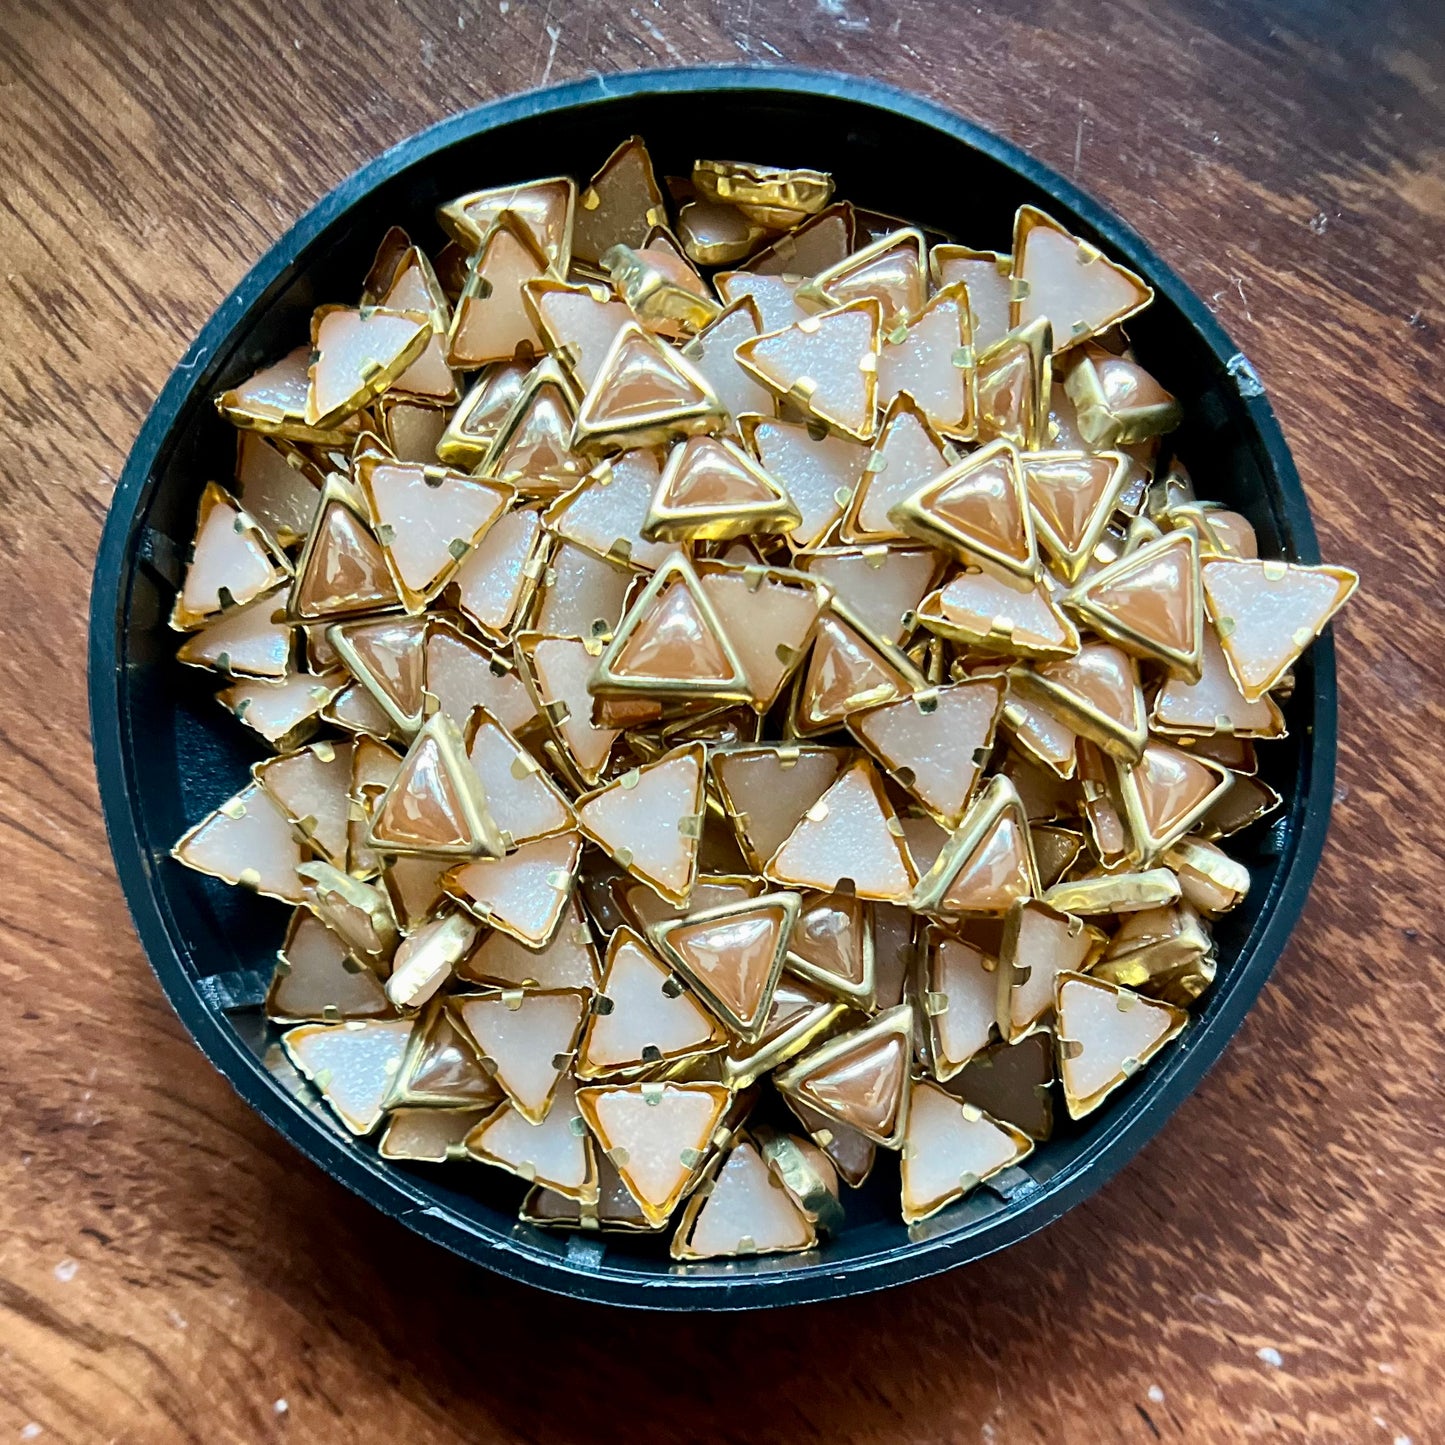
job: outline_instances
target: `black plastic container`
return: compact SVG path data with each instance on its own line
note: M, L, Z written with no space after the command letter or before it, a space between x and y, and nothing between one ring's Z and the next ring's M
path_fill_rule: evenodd
M259 750L212 698L213 680L173 662L177 638L164 625L205 480L230 477L235 439L209 398L295 345L317 303L352 299L385 226L399 222L430 242L436 204L462 191L564 171L586 175L624 135L644 134L663 172L685 174L696 156L752 157L831 169L842 197L952 232L968 244L1007 247L1014 208L1037 203L1149 279L1159 299L1129 328L1140 357L1182 399L1188 420L1173 442L1205 495L1225 501L1251 518L1264 555L1318 561L1308 507L1283 437L1254 374L1207 309L1133 232L1070 184L1017 149L937 106L868 80L806 71L718 67L602 77L493 103L444 122L376 158L327 197L274 246L218 310L170 378L137 439L112 502L94 577L89 668L93 738L103 806L116 866L142 942L167 994L203 1051L251 1106L330 1175L421 1234L490 1269L570 1296L661 1309L762 1307L849 1295L922 1277L994 1252L1038 1230L1102 1185L1152 1137L1220 1054L1263 984L1303 907L1327 829L1336 749L1334 655L1327 635L1297 668L1287 741L1262 747L1264 775L1287 800L1282 814L1232 841L1254 874L1248 902L1219 924L1220 975L1185 1034L1094 1118L1062 1128L1023 1165L1029 1179L1005 1197L985 1189L910 1232L898 1219L895 1169L848 1197L848 1227L813 1256L674 1266L656 1242L547 1233L515 1223L521 1183L484 1167L415 1168L381 1162L372 1144L344 1137L319 1105L287 1094L259 1063L270 1034L256 1007L287 912L181 868L166 856L179 834L243 784Z

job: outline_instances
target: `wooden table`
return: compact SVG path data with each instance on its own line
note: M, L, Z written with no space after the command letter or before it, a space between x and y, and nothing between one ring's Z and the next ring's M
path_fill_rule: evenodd
M1422 1444L1445 1437L1445 1274L1440 1033L1445 591L1441 505L1445 31L1438 2L1317 5L1186 1L968 6L923 0L506 0L375 3L349 17L322 3L21 3L0 12L0 539L0 741L0 972L8 1001L0 1158L0 1440L170 1442L805 1440L960 1442L1277 1439ZM698 61L799 62L887 77L993 126L1114 205L1212 305L1264 377L1311 492L1326 557L1358 567L1365 584L1339 625L1343 743L1334 832L1307 916L1232 1050L1162 1136L1110 1187L1041 1236L983 1265L879 1297L752 1318L656 1318L568 1304L459 1265L332 1185L246 1110L188 1041L143 960L109 864L90 768L84 692L84 594L109 491L148 405L202 321L276 234L364 158L452 110L585 72Z

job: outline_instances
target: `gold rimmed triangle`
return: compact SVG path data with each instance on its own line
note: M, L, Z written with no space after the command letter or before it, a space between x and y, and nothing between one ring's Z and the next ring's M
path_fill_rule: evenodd
M916 881L912 860L902 840L902 828L884 791L881 778L871 761L861 760L850 766L806 813L765 866L764 877L781 886L836 892L847 879L858 898L897 903L908 900Z
M879 360L879 400L886 405L904 393L912 397L932 426L950 437L969 438L975 432L975 360L968 292L965 284L957 283L938 291L920 310L886 328Z
M598 998L589 1017L578 1052L577 1073L583 1080L632 1075L656 1065L718 1051L727 1045L728 1031L673 972L670 953L665 963L629 925L617 928L608 946Z
M786 964L787 971L861 1011L872 1011L876 1000L876 955L871 906L850 892L805 894L792 937Z
M339 474L331 474L322 489L313 526L296 565L296 574L287 602L288 619L303 622L325 620L402 605L379 543L370 531L363 505L351 485Z
M590 927L575 891L568 903L564 920L550 943L539 949L529 948L510 935L494 929L485 936L475 950L457 966L457 976L466 982L506 989L580 989L589 994L596 992L600 976L600 967Z
M557 535L594 555L621 565L655 569L672 551L667 543L648 541L642 531L662 471L656 452L639 447L602 460L572 490L557 498L547 509L543 520Z
M847 749L786 743L735 746L711 750L710 771L749 867L760 871L810 808L832 786L851 756Z
M450 1002L455 1016L491 1075L521 1115L533 1124L541 1124L551 1109L563 1075L569 1067L586 1017L589 995L579 989L510 992L478 997L458 997Z
M252 765L252 775L285 813L298 837L322 859L339 868L346 868L348 846L348 810L353 744L323 741L294 753L277 755Z
M319 726L320 716L347 682L345 672L337 669L318 676L303 672L293 672L279 682L246 679L233 683L216 695L216 700L257 733L276 751L290 751L308 739Z
M629 608L598 661L587 687L597 696L627 697L642 695L674 700L703 698L725 701L749 701L752 694L743 667L685 553L677 550L658 567L635 603Z
M776 331L806 318L811 313L795 299L802 277L791 274L760 274L749 269L716 272L712 281L728 308L744 300L751 301L757 312L760 333ZM771 415L774 405L769 391L769 403L762 415Z
M267 1018L275 1023L336 1022L351 1019L391 1017L393 1011L376 975L368 968L357 969L342 941L317 918L302 908L294 912L282 946L277 955L278 964L262 1008Z
M1184 1028L1189 1016L1180 1008L1145 997L1125 988L1081 974L1064 974L1057 979L1055 1028L1059 1071L1070 1116L1077 1119L1088 1115L1130 1078Z
M1052 391L1051 330L1047 319L1040 319L1011 331L978 355L974 379L977 437L981 443L997 438L1008 439L1021 449L1037 450L1047 446L1050 402Z
M898 646L912 631L913 618L920 601L939 581L948 564L940 552L911 543L896 543L851 547L823 547L798 560L802 570L833 588L836 612L862 623L868 636Z
M664 200L646 144L640 136L635 135L618 145L580 193L573 237L573 251L578 260L594 265L600 265L602 254L613 244L644 245L649 230L667 221Z
M477 922L459 909L432 917L402 940L391 961L391 971L384 986L387 996L399 1011L410 1012L425 1005L450 981L454 968L472 947L479 931Z
M507 1100L466 1136L464 1143L468 1155L571 1199L593 1200L597 1190L597 1166L590 1139L581 1119L577 1089L571 1077L561 1079L551 1108L541 1126L531 1123Z
M1063 581L1073 584L1079 579L1116 508L1128 476L1128 459L1118 452L1087 453L1066 451L1025 453L1020 459L1037 537Z
M879 304L884 325L891 327L921 312L929 296L924 259L926 247L922 233L913 227L887 233L813 276L798 288L798 300L816 308L840 306L871 299Z
M766 469L784 488L802 516L802 523L784 537L791 552L806 552L824 543L852 501L869 453L852 438L829 434L817 423L806 425L744 414L739 420L740 433Z
M681 437L722 430L727 418L717 395L698 369L680 353L633 321L620 328L579 408L572 438L573 447L586 451L660 445Z
M732 1091L721 1084L664 1082L597 1086L578 1089L577 1102L585 1121L646 1217L654 1227L664 1224L709 1157L716 1131L732 1102Z
M856 441L869 442L875 434L878 356L882 327L882 309L875 299L856 301L803 319L790 326L743 341L734 351L739 364L772 392L788 400L820 424Z
M737 1089L745 1089L765 1073L801 1053L836 1024L846 1011L846 1003L791 975L786 967L776 986L762 1034L756 1043L734 1042L722 1057L720 1067L723 1079Z
M901 530L949 553L965 563L988 563L1028 582L1035 578L1039 567L1032 515L1018 451L1008 440L999 439L972 453L889 509L889 519Z
M781 533L791 531L802 523L801 513L782 487L755 460L730 441L701 435L673 447L653 497L641 532L650 540L685 541L719 541L754 533Z
M1038 898L1016 902L1006 917L1000 949L995 1003L997 1023L1003 1039L1013 1044L1040 1026L1054 1010L1056 977L1062 972L1086 973L1103 954L1109 935L1071 914L1063 913Z
M927 689L927 680L899 648L870 633L835 597L828 611L818 618L817 633L806 670L799 675L791 719L794 730L802 736L835 730L852 713Z
M952 466L952 455L914 398L904 389L889 402L839 530L842 541L857 544L902 540L906 535L889 518L890 509Z
M889 1149L901 1146L907 1118L913 1031L913 1005L904 1004L882 1012L871 1023L837 1037L798 1060L773 1078L778 1090L806 1106L856 1130Z
M362 427L357 416L348 416L333 427L322 428L306 425L306 414L312 348L302 345L215 398L216 410L236 427L265 435L324 446L348 447Z
M795 1253L813 1248L818 1241L815 1225L785 1188L780 1188L753 1142L744 1138L709 1168L708 1175L689 1198L670 1247L671 1258L682 1261Z
M360 1138L369 1135L379 1125L414 1028L412 1019L398 1020L355 1020L334 1024L305 1024L283 1033L281 1043L295 1067L310 1080L345 1127Z
M422 616L408 617L393 615L334 624L327 628L325 637L347 668L383 710L397 732L409 738L418 731L424 719L424 650L430 619Z
M465 733L469 760L482 783L490 811L508 849L575 828L576 814L567 798L532 755L501 723L480 707L471 714Z
M930 248L929 263L934 287L940 289L961 282L967 287L972 324L974 348L980 353L1004 337L1009 330L1011 257L1003 253L975 250L959 245L944 243Z
M1027 204L1016 211L1013 239L1011 326L1018 327L1045 318L1052 324L1055 351L1061 352L1136 314L1153 300L1153 290L1133 272L1105 258L1093 245L1071 234L1052 217Z
M904 1222L911 1225L929 1218L990 1178L1026 1158L1034 1148L1034 1141L1012 1124L991 1118L976 1106L963 1101L933 1083L921 1080L913 1086L901 1155L901 1199Z
M1145 867L1185 834L1191 831L1231 787L1232 773L1210 760L1158 741L1148 743L1136 764L1124 764L1118 769L1119 789L1130 830Z
M562 924L573 891L582 851L582 840L577 832L564 832L521 845L505 857L476 860L450 869L441 880L444 890L485 923L533 949L543 949L552 942Z
M519 633L515 646L521 665L519 670L546 725L566 757L569 767L586 786L595 786L602 776L622 728L592 725L593 699L588 686L597 663L597 644L574 637L552 637L530 632Z
M1137 664L1129 654L1110 643L1093 641L1084 644L1074 656L1029 667L1016 667L1009 670L1009 687L1024 698L1038 703L1074 732L1092 741L1115 756L1131 761L1138 758L1147 740L1148 724Z
M829 173L805 169L786 169L737 161L699 160L693 163L692 182L698 194L711 201L734 205L762 225L789 230L822 213L833 193L834 183Z
M511 361L485 368L476 382L461 400L448 419L445 429L435 445L436 456L446 465L467 468L481 464L497 431L520 392L531 367L528 362Z
M1119 356L1097 345L1084 346L1063 380L1066 392L1074 405L1078 430L1091 450L1134 445L1175 429L1183 419L1183 407L1150 373L1129 357Z
M630 308L606 286L566 283L550 277L526 282L523 288L523 301L549 352L563 364L581 393L591 386L619 330L636 319Z
M676 905L686 904L696 877L704 806L704 771L706 751L701 743L691 743L675 748L657 759L578 799L577 812L581 834L601 848L626 871L652 886L663 897Z
M1003 707L1005 684L1001 677L992 676L946 686L851 715L848 729L945 827L956 828L960 823L989 752Z
M434 465L366 458L358 463L354 471L398 593L409 612L420 612L449 583L458 566L513 500L513 488Z
M997 960L973 943L930 928L921 973L920 1003L928 1024L928 1059L931 1074L941 1082L949 1080L992 1041L994 1025Z
M587 471L587 464L572 452L573 430L580 398L572 382L555 359L547 357L532 368L491 442L476 474L511 484L532 495L551 497L575 485Z
M241 677L282 680L290 670L294 648L294 629L284 621L285 592L279 586L249 604L207 621L184 642L177 652L177 660L185 665L212 669L232 678Z
M489 810L480 780L468 761L461 733L446 714L436 713L422 726L370 821L365 840L368 847L382 854L451 858L502 857L506 848Z
M1036 896L1040 890L1026 810L1012 782L1000 773L989 782L915 890L910 905L915 911L947 918L971 914L1004 914L1018 899Z
M767 1024L772 999L799 913L800 899L796 893L777 892L696 912L655 925L650 936L664 958L676 968L735 1036L745 1042L757 1042Z
M200 500L189 565L169 618L172 629L190 632L261 597L291 577L290 563L265 532L221 486L207 482Z
M1125 554L1081 583L1063 601L1088 625L1138 657L1161 662L1188 681L1197 681L1200 675L1204 614L1197 536L1188 530L1173 532Z
M749 295L740 295L723 309L712 322L684 345L683 352L710 382L736 426L737 417L747 413L770 417L775 409L774 396L739 366L734 353L737 345L761 333L764 328L756 302Z
M478 707L516 737L536 729L541 720L511 657L476 640L449 618L435 614L429 617L424 647L424 712L445 711L462 729Z
M1256 701L1278 684L1295 661L1357 588L1360 577L1348 568L1238 559L1209 560L1203 566L1204 594L1231 671L1246 701Z
M284 812L259 784L252 782L185 833L171 850L171 856L186 866L227 883L248 888L262 895L297 905L305 901L304 885L296 870L302 862L304 853Z
M413 398L434 406L453 406L460 400L456 376L447 363L446 338L450 322L450 305L428 257L420 248L410 244L404 233L395 227L384 238L363 292L362 305L376 305L388 310L427 314L433 332L418 358L388 389L388 398Z
M971 568L955 576L948 584L922 599L917 610L917 621L936 635L1006 657L1024 657L1044 660L1070 656L1079 650L1080 640L1076 626L1055 604L1045 583L1032 584Z
M323 305L312 317L312 352L305 415L306 426L321 430L335 427L387 390L422 354L432 337L431 319L425 313Z
M469 253L480 249L489 230L506 211L524 225L558 274L565 274L570 260L577 192L573 178L558 176L511 186L497 187L464 195L438 208L437 219L445 231Z
M550 541L535 506L521 506L503 514L463 562L453 580L457 606L482 634L498 644L507 642L527 613L544 570Z
M447 339L447 363L457 370L470 371L487 364L534 356L541 352L544 344L524 303L523 285L552 275L546 255L537 244L530 229L513 213L503 210L468 263L465 283L453 311Z
M1204 628L1200 680L1194 684L1170 675L1154 696L1150 717L1150 729L1161 734L1185 738L1224 735L1238 739L1279 738L1285 734L1285 719L1273 699L1266 695L1253 702L1246 700L1229 666L1216 629L1212 623Z
M746 265L749 272L770 276L785 275L792 277L812 276L844 259L854 248L855 217L852 203L840 200L830 205L750 257Z

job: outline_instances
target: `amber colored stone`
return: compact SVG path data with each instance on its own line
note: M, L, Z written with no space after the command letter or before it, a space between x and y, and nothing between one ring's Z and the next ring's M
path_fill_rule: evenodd
M1075 775L1077 760L1077 737L1073 730L1013 684L1010 679L1001 718L1002 723L1021 753L1047 768L1061 778L1068 779Z
M787 971L862 1009L872 1008L875 992L875 954L870 905L849 892L805 893L789 945Z
M831 731L844 722L851 713L898 699L926 686L926 681L896 649L885 652L877 639L870 639L838 616L824 613L818 620L816 637L806 670L801 674L794 713L795 727L803 734Z
M971 913L1005 913L1017 899L1037 895L1040 890L1030 842L1028 819L1016 789L1005 775L996 775L973 804L927 875L918 882L910 904L915 910L947 917Z
M1051 1032L1041 1031L1028 1035L1015 1044L998 1043L978 1053L950 1082L949 1092L1001 1122L1010 1124L1038 1142L1048 1139L1053 1131L1054 1040Z
M803 518L781 485L732 442L702 435L689 439L672 449L654 495L642 532L650 540L722 540L757 532L774 533L794 530Z
M510 484L531 496L552 497L576 484L587 470L587 463L572 450L579 398L572 383L555 360L548 358L535 365L493 438L478 470L479 474Z
M417 732L423 720L424 650L429 623L426 617L387 616L335 624L328 631L328 640L350 672L370 693L398 731L409 736Z
M799 297L810 304L837 307L869 298L878 301L885 327L891 327L921 313L929 296L924 263L925 244L921 233L910 227L886 234L817 274L800 289Z
M323 479L321 471L298 446L251 431L238 430L234 491L242 509L259 523L280 546L289 546L306 536L310 529Z
M1022 454L1020 459L1036 533L1050 561L1064 581L1072 583L1080 578L1118 503L1127 476L1127 461L1120 453L1108 452L1092 455L1083 452L1051 451Z
M578 260L598 265L605 250L618 243L641 247L651 229L665 222L664 200L647 147L640 136L632 136L613 151L578 197L571 251Z
M1184 415L1182 406L1151 374L1130 357L1118 356L1100 346L1083 346L1065 378L1065 387L1076 408L1076 426L1090 451L1141 442L1176 428Z
M488 231L468 267L466 280L453 311L447 342L447 361L451 367L468 372L489 363L528 357L541 352L544 344L524 303L523 285L551 274L549 263L529 228L511 213L503 210Z
M1088 642L1072 657L1009 670L1010 687L1045 708L1076 734L1087 738L1114 755L1130 761L1138 757L1147 739L1147 719L1137 665L1128 653L1108 642Z
M401 602L379 544L369 530L356 496L340 478L331 477L324 488L314 526L298 561L295 580L288 600L288 613L293 620L305 621L334 618L398 606Z
M1227 792L1233 780L1228 771L1209 761L1157 740L1149 742L1136 764L1123 764L1119 770L1119 785L1132 835L1147 864L1196 825Z
M464 1140L484 1118L489 1110L478 1108L398 1108L389 1112L386 1128L378 1144L378 1154L386 1159L440 1164L465 1157Z
M1050 352L1053 337L1046 319L1009 332L979 354L974 373L976 432L978 440L985 443L996 438L1007 439L1021 449L1039 450L1049 444L1048 425L1052 383Z

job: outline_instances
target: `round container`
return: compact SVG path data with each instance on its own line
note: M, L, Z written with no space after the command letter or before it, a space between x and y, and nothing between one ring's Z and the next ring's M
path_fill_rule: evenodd
M1238 508L1257 528L1262 553L1310 563L1319 560L1305 497L1281 432L1253 372L1206 307L1130 229L1064 179L1012 146L937 106L868 80L800 70L709 68L599 77L487 105L439 124L371 161L301 219L236 287L182 359L139 433L112 502L93 581L89 674L92 729L101 796L116 867L143 945L167 995L203 1051L251 1106L332 1177L426 1237L497 1272L575 1297L662 1309L762 1307L849 1295L919 1278L990 1254L1042 1228L1102 1185L1154 1135L1220 1054L1256 996L1301 912L1327 830L1336 746L1334 660L1328 635L1297 666L1287 740L1260 748L1265 777L1286 799L1276 817L1230 842L1254 874L1248 902L1219 922L1220 975L1185 1033L1093 1118L1062 1125L1023 1165L1029 1179L1005 1199L985 1188L912 1232L899 1221L895 1169L847 1197L847 1227L814 1255L674 1266L654 1241L543 1232L515 1221L522 1183L483 1166L415 1167L380 1161L373 1143L344 1137L319 1104L286 1093L260 1062L273 1036L257 1009L287 910L181 868L166 855L183 831L242 785L260 750L212 698L214 678L178 665L166 619L205 481L231 477L235 435L215 414L210 398L296 345L316 304L352 298L386 226L399 222L427 244L435 243L434 207L462 191L566 171L585 176L620 138L643 134L663 174L685 174L699 155L777 160L832 170L841 197L953 233L968 244L1006 246L1016 206L1033 202L1149 280L1158 298L1129 328L1139 356L1184 403L1186 423L1171 440L1204 494Z

